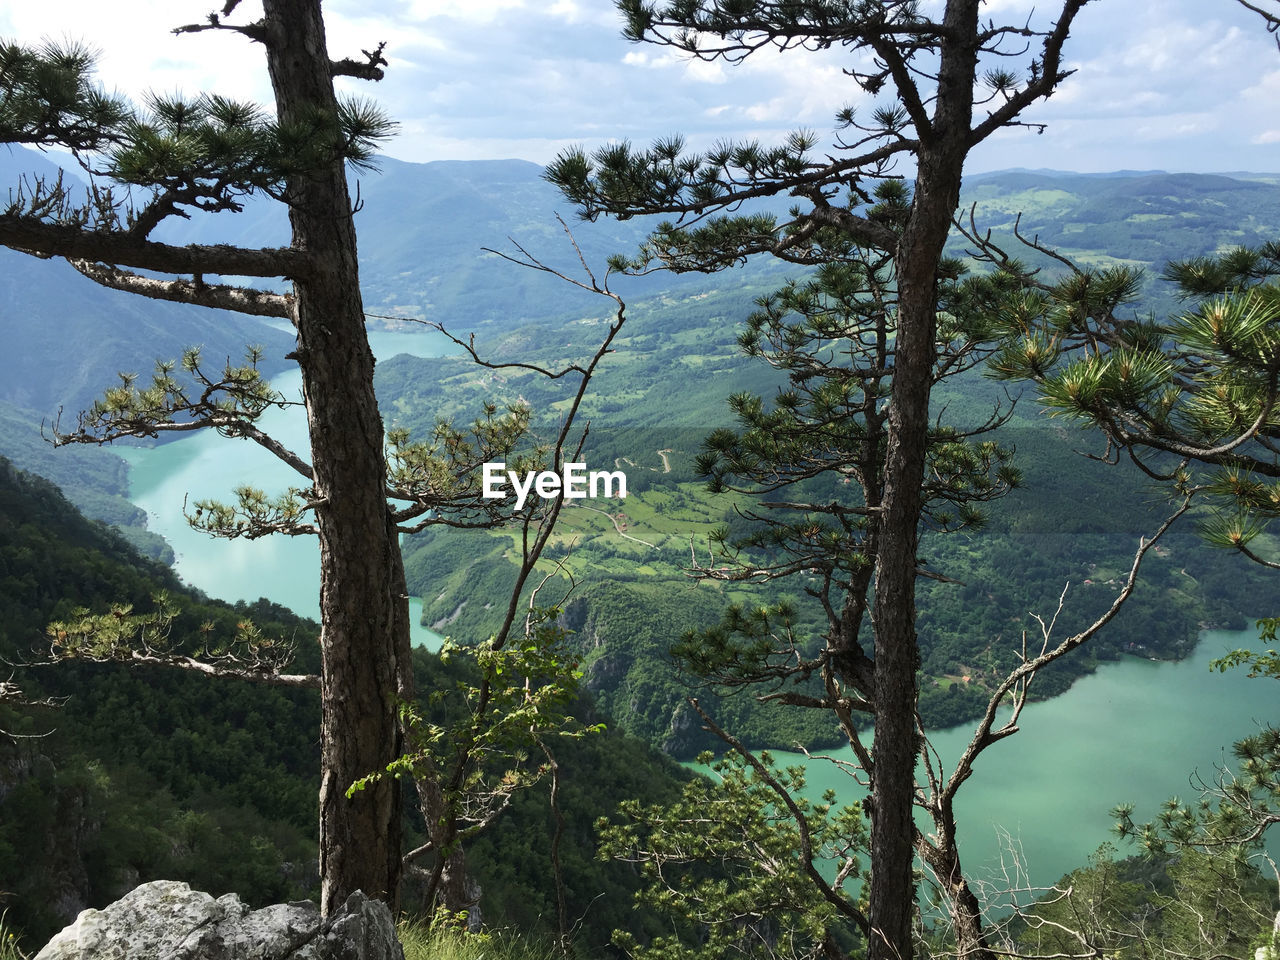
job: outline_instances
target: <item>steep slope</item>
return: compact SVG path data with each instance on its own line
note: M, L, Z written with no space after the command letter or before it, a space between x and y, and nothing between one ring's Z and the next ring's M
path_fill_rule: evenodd
M314 691L292 691L153 668L64 663L55 667L17 670L13 679L30 699L66 699L58 709L26 707L0 700L0 738L0 908L8 928L24 934L23 948L36 948L86 906L100 907L150 879L178 879L215 894L234 891L254 906L315 895L319 703ZM99 611L119 601L147 610L156 591L168 591L181 609L172 642L194 648L227 636L247 617L270 635L295 641L299 671L318 671L317 626L268 601L228 606L181 587L167 568L140 557L113 531L78 514L55 487L0 460L0 657L12 663L39 657L46 623L83 606ZM600 948L615 925L653 926L653 917L633 914L630 897L638 879L624 868L595 862L591 825L631 795L654 801L671 796L686 773L637 742L612 732L557 749L562 775L561 807L569 825L561 851L572 917L586 916L579 941ZM549 878L550 820L546 787L517 797L512 810L469 860L484 893L482 908L497 927L514 923L545 932L554 924L556 896ZM459 678L423 649L414 664L423 693ZM421 843L421 824L408 815L408 843Z
M710 496L693 479L691 463L708 432L729 420L723 398L742 390L772 397L778 378L765 364L741 358L734 338L755 297L770 290L767 279L729 270L705 280L701 293L632 300L631 319L582 407L592 429L583 457L589 468L626 468L631 488L627 503L566 509L546 569L576 583L567 615L577 631L599 700L624 728L684 757L710 743L682 711L688 685L671 671L667 650L687 629L707 626L731 602L755 604L793 596L801 631L819 625L802 595L803 579L754 590L705 582L691 590L691 556L707 563L707 535L719 524L744 533L740 499ZM921 709L931 729L969 719L985 702L988 683L1016 663L1016 640L1032 612L1052 612L1065 582L1078 584L1058 627L1082 626L1111 601L1137 538L1159 525L1158 499L1137 470L1106 467L1075 454L1089 439L1041 415L1028 397L1004 432L1027 476L1025 487L994 507L990 528L964 537L932 537L922 550L935 568L965 585L924 583L919 621L925 675ZM1024 235L1071 239L1071 253L1087 265L1129 264L1159 270L1165 260L1280 235L1280 187L1218 176L1148 174L1102 178L1013 173L976 177L967 187L979 226L993 225L1013 251L1012 226L1020 210ZM1132 652L1159 658L1180 658L1192 647L1201 623L1235 624L1266 576L1239 558L1206 550L1188 528L1148 561L1144 584L1107 634L1037 682L1040 695L1057 694L1098 662ZM496 534L487 546L437 530L406 542L409 583L424 599L425 619L460 638L482 638L493 629L492 614L481 601L512 581L508 537ZM534 379L506 372L501 383L481 379L456 359L399 358L379 368L381 397L396 421L422 434L441 411L472 417L482 400L527 400L554 425L558 396ZM577 318L550 328L530 326L486 345L493 357L563 364L592 328ZM803 729L738 695L716 706L748 741L764 745L832 738L830 727ZM1002 388L977 373L949 384L934 396L949 417L979 424L1005 397ZM1177 305L1166 286L1152 273L1139 311ZM835 486L817 498L845 496Z

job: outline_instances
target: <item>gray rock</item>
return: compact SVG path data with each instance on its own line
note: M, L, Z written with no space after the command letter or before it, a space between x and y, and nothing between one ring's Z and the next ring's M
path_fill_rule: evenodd
M314 903L275 904L253 912L232 893L216 899L177 881L157 881L140 886L102 911L85 910L38 953L35 960L404 960L390 912L386 905L356 892L332 915L323 921Z

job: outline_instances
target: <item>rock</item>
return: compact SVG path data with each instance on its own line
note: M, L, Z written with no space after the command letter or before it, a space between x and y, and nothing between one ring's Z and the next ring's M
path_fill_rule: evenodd
M390 912L383 903L369 900L360 892L353 893L339 910L323 921L316 906L309 902L277 904L253 912L232 893L216 899L177 881L156 881L142 885L103 910L85 910L38 953L35 960L404 960Z
M704 742L705 736L701 723L687 704L681 703L674 708L667 734L662 743L661 749L672 757L681 758L693 757L698 752L700 743Z

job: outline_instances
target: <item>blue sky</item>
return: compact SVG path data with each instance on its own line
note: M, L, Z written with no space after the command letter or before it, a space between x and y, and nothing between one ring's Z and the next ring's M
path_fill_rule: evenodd
M662 48L625 42L611 0L331 0L326 6L333 55L353 55L385 39L391 67L386 81L352 86L379 99L402 126L387 152L404 160L519 158L545 163L566 146L625 139L641 143L679 131L696 147L735 137L775 141L797 126L828 134L835 110L858 95L840 69L849 62L845 51L769 53L735 66L688 61ZM1075 170L1280 171L1280 49L1254 16L1231 0L1094 0L1081 12L1066 55L1076 74L1028 119L1049 124L1042 136L1024 129L1003 131L971 156L971 172L1021 166ZM270 97L260 52L233 34L172 37L171 26L201 19L216 0L89 0L0 5L0 35L27 41L68 36L83 38L101 51L100 78L106 86L135 95L146 89L195 91L210 88L235 96L264 100ZM1057 6L1054 0L988 0L983 17L1017 23Z

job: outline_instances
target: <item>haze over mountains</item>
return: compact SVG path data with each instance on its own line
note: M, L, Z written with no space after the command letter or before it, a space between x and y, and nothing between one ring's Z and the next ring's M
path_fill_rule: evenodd
M365 305L369 313L441 321L456 333L509 331L526 324L600 313L598 300L549 274L516 266L484 248L517 254L516 244L554 268L581 278L581 264L556 215L564 217L588 265L603 279L608 255L633 251L652 225L644 219L583 223L532 162L513 160L413 163L384 159L378 169L355 180ZM21 465L48 474L94 515L115 522L138 521L118 498L109 505L89 493L83 470L99 461L103 477L121 474L119 462L92 450L49 458L38 424L85 409L123 370L147 375L157 359L174 358L191 344L202 344L210 362L239 359L247 343L265 346L264 365L270 373L284 368L293 340L279 325L239 315L162 303L103 289L57 261L45 261L0 250L0 324L8 348L0 354L0 448ZM1017 170L969 177L961 209L976 202L975 223L1018 247L1011 230L1021 214L1021 231L1090 265L1120 262L1151 268L1146 306L1163 310L1175 305L1154 278L1167 258L1200 255L1237 244L1261 243L1280 232L1280 177L1264 174L1208 175L1129 170L1107 175ZM250 246L276 246L288 237L282 205L263 197L249 199L242 214L169 221L160 239L176 244L226 242ZM763 259L715 281L698 274L612 278L613 286L633 305L661 295L690 295L711 284L768 282L800 271ZM17 148L0 155L0 183L57 175L51 157ZM101 484L112 495L124 492L118 480Z

